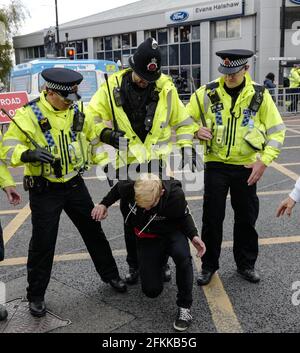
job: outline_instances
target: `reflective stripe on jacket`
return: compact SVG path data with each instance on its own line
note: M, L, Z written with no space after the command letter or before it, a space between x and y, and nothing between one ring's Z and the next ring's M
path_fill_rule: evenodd
M3 152L2 147L2 143L3 137L1 131L0 132L0 188L4 188L10 186L15 186L15 183L8 169L6 164L2 158L2 154Z

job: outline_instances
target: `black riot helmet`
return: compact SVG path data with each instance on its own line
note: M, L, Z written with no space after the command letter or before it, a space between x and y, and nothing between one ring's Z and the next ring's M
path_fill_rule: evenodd
M158 44L154 38L147 38L144 42L140 44L133 56L129 57L129 65L138 76L145 80L149 82L153 82L159 79L161 75L161 70L160 72L161 64L161 54L159 49Z

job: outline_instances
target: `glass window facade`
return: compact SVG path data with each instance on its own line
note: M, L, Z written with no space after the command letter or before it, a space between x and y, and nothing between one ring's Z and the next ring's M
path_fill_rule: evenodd
M241 18L237 18L235 19L231 19L223 21L219 21L215 22L215 32L215 38L219 39L236 38L240 38L241 36Z
M124 33L119 35L102 37L96 38L94 40L94 44L96 52L96 58L99 59L111 60L116 62L121 61L123 67L128 66L128 59L131 54L133 54L136 49L137 45L137 36L136 32L132 32L128 33Z
M157 40L162 54L162 72L171 76L175 84L182 99L187 99L192 92L191 76L193 77L196 88L200 87L201 46L200 39L200 24L187 25L183 25L176 27L162 28L154 30L148 30L144 32L145 39L151 36Z

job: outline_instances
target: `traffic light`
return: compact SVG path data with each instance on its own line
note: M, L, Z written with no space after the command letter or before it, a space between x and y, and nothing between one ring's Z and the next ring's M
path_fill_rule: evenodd
M66 47L65 50L65 57L71 60L74 60L75 58L76 52L75 47Z

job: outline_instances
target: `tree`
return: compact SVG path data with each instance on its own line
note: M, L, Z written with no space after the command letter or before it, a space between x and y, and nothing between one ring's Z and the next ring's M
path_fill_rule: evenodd
M18 31L18 29L29 13L20 0L10 0L10 3L7 5L2 5L0 8L0 25L1 23L0 32L2 27L4 31L2 36L2 40L0 44L0 82L1 80L6 86L8 82L8 76L11 69L13 65L12 58L12 52L13 48L12 43L12 38Z

